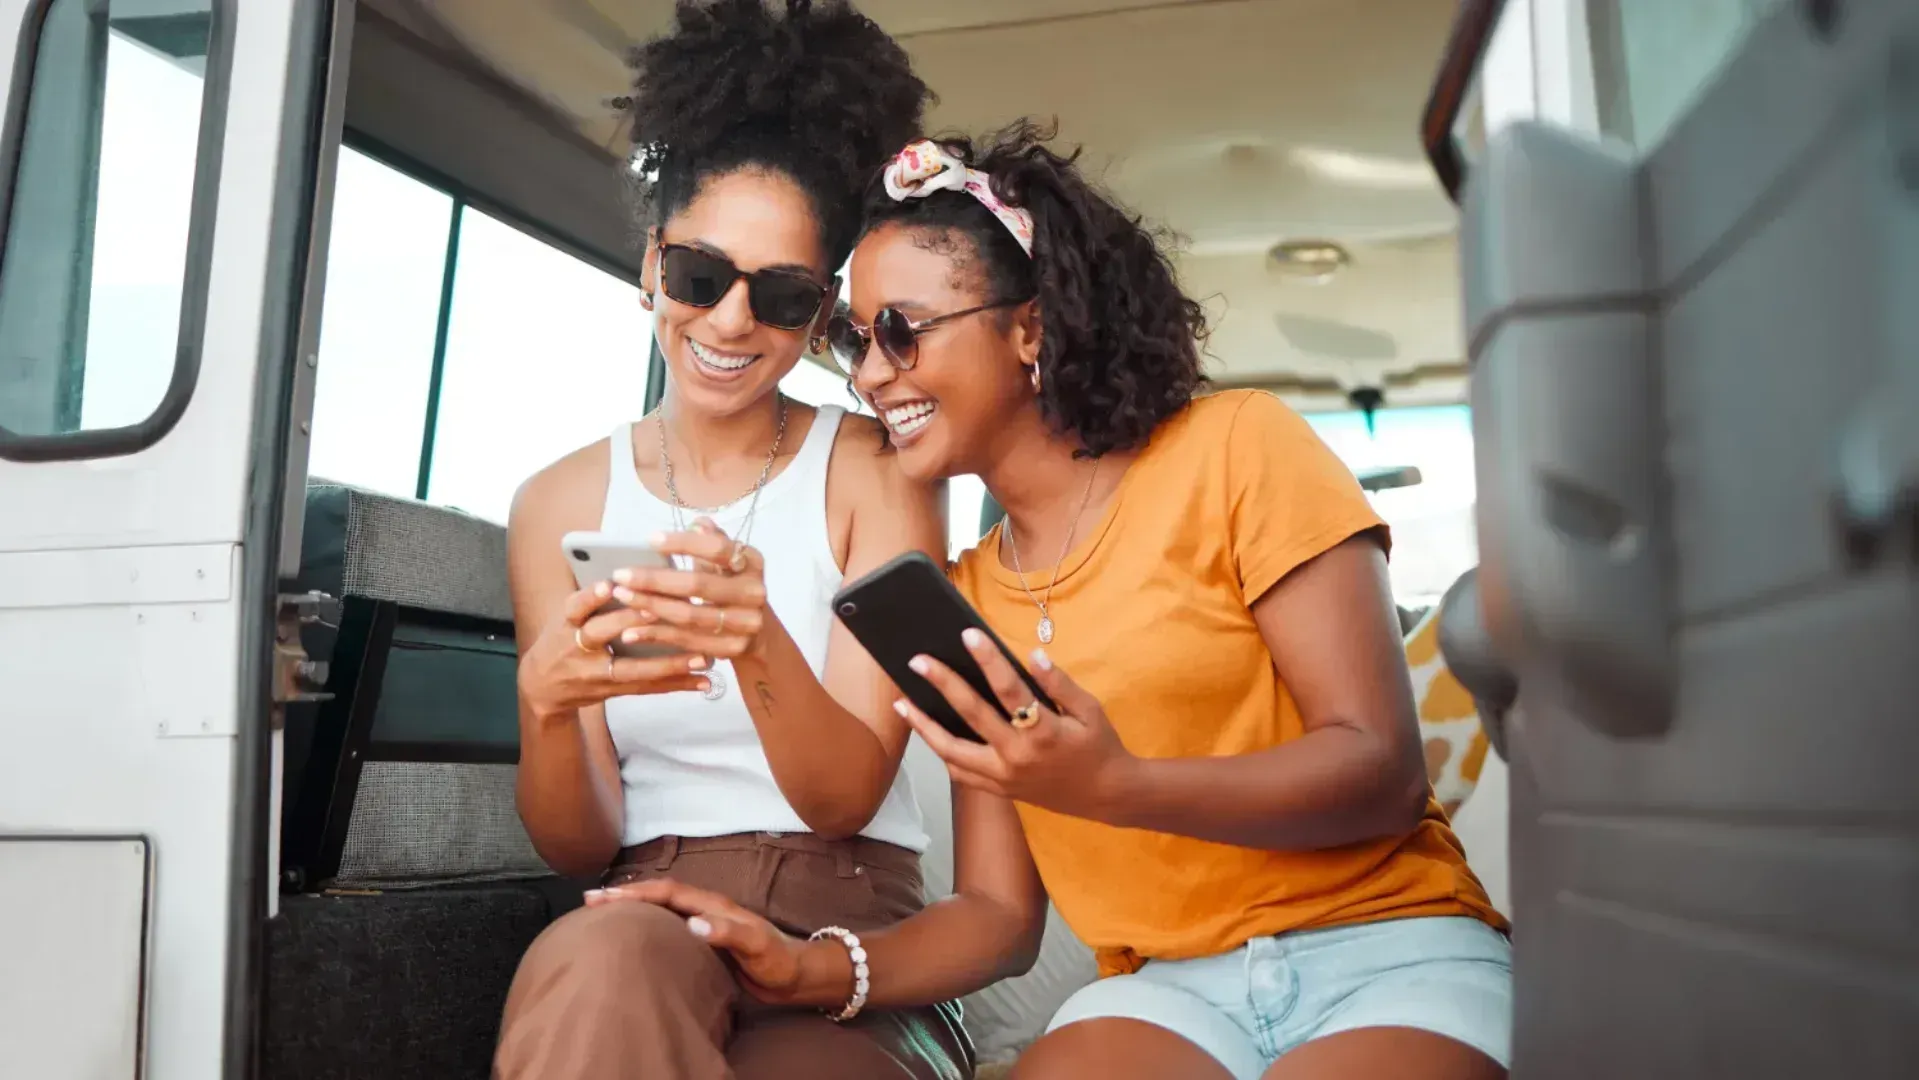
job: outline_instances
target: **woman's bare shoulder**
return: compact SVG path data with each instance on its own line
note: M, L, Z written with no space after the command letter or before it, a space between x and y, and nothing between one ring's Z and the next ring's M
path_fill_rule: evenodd
M589 517L596 521L608 480L611 437L606 437L573 451L542 468L522 482L515 495L509 517L510 527L517 531L527 528L545 531L590 527L578 523Z
M875 418L863 414L847 412L842 418L835 438L835 459L846 457L849 451L858 453L867 458L882 458L891 459L895 456L885 441L883 427Z
M944 482L924 482L909 477L899 466L898 454L886 441L883 427L875 418L859 414L849 414L843 419L836 437L834 463L836 469L845 470L845 478L854 482L849 487L857 496L860 505L881 504L897 506L907 500L936 499Z

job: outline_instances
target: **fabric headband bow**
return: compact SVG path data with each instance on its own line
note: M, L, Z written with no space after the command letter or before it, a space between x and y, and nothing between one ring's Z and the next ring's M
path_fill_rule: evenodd
M884 182L888 195L896 201L924 197L941 190L963 191L975 198L1002 222L1030 258L1033 252L1034 223L1028 210L1007 206L992 192L988 175L966 166L958 157L931 140L922 140L907 145L884 170Z

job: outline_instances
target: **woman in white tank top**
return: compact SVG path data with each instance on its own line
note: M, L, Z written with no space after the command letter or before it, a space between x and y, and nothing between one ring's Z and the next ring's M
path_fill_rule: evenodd
M856 231L860 189L901 138L916 131L926 93L897 44L843 3L792 3L783 18L756 0L710 4L640 51L631 114L648 236L642 298L669 373L661 407L534 475L516 496L509 529L509 564L522 659L519 809L532 841L558 873L620 883L668 874L729 896L798 934L880 929L921 907L918 857L928 842L901 761L909 731L890 705L897 691L830 611L838 586L911 549L943 557L944 531L935 490L904 479L873 420L784 400L777 387L830 317ZM752 988L664 908L625 904L582 908L550 926L524 958L507 1009L495 1075L504 1078L970 1075L970 1051L952 1008L870 1013L847 1025L819 1013L752 1007ZM682 569L623 571L617 587L575 590L560 537L581 528L657 545L681 557ZM614 641L663 643L686 651L661 659L613 658ZM727 64L751 65L751 76L729 77Z

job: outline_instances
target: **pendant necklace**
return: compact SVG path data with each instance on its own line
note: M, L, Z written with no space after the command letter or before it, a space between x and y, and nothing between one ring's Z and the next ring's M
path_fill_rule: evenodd
M788 413L784 394L778 396L779 411L775 437L760 474L749 491L727 503L708 508L687 507L677 491L673 465L669 454L663 412L655 414L664 483L668 491L672 515L677 531L689 531L683 512L690 511L710 515L733 505L750 496L751 500L736 541L742 545L748 543L756 517L759 498L778 456L786 430ZM727 692L727 681L715 665L707 670L708 687L701 695L709 701L719 701ZM703 604L700 598L691 598L690 602L696 605Z
M1022 567L1017 543L1010 522L1010 514L1002 517L1002 535L1006 538L1021 587L1038 610L1041 617L1037 625L1037 636L1042 645L1051 645L1055 635L1055 624L1050 614L1049 604L1053 589L1057 583L1064 560L1070 551L1078 523L1090 502L1090 496L1099 468L1099 460L1095 459L1080 505L1071 521L1051 578L1043 596L1036 595L1029 586Z

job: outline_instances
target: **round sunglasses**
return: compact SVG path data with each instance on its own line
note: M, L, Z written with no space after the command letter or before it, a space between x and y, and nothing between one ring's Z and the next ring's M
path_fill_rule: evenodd
M798 330L808 325L817 314L829 288L798 272L773 269L743 272L727 257L695 247L664 243L659 246L660 286L671 300L694 307L709 308L718 304L741 277L747 280L749 308L756 322L782 330Z
M1002 300L915 321L893 306L885 308L878 313L870 327L858 325L844 312L835 313L828 322L827 337L835 357L849 377L855 376L872 344L877 342L881 350L900 371L911 371L917 363L919 335L944 324L967 316L1026 303L1026 300Z

